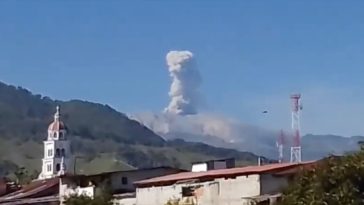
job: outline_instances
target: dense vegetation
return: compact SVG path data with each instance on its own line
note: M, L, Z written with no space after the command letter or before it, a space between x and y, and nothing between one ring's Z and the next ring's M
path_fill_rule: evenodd
M28 174L40 169L42 153L42 142L45 138L48 124L52 121L56 105L61 105L62 118L67 124L72 144L73 153L77 156L77 173L108 171L119 169L130 169L136 167L145 167L166 165L184 168L189 168L191 162L215 158L233 157L243 163L257 162L257 156L249 153L227 149L217 148L200 143L192 143L179 140L166 142L159 136L136 121L130 119L125 115L116 111L109 106L77 100L67 101L56 101L40 95L34 95L27 90L19 87L10 86L0 83L0 175L5 175L20 170L24 167Z
M314 169L305 172L298 176L298 177L291 185L284 194L282 202L278 205L322 205L326 204L331 205L357 205L364 204L364 147L362 146L360 151L341 157L329 157L323 161Z
M102 197L98 196L97 196L93 198L89 197L90 196L82 195L78 196L77 194L66 199L64 203L66 205L113 205L113 204L112 200L106 199Z
M115 204L114 202L114 198L110 191L110 187L104 184L100 190L98 191L94 197L90 197L86 195L78 195L76 194L69 196L64 199L65 200L63 204L66 205L111 205Z

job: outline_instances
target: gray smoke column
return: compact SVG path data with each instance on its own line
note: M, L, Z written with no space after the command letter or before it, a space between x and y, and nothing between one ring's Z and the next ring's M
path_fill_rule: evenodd
M196 68L192 53L189 51L170 51L166 56L167 63L169 72L172 79L172 83L170 87L169 95L171 99L169 105L165 108L165 112L168 113L180 115L189 115L197 113L197 109L199 94L198 89L200 85L201 81L200 73Z

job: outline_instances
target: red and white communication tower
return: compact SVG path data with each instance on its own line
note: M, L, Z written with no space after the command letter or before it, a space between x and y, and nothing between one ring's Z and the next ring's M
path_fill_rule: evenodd
M277 140L278 156L278 162L281 163L283 162L284 149L283 148L285 139L284 141L284 134L283 130L281 130Z
M301 162L301 145L300 140L301 142L300 135L300 111L302 110L302 106L300 101L301 99L301 94L294 94L290 96L292 103L292 129L294 134L293 145L291 148L291 156L290 161L293 163L297 163Z

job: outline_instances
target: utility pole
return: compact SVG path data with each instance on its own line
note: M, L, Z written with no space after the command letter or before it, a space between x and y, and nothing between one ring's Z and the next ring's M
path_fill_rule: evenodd
M284 158L284 142L285 144L284 140L285 142L284 138L284 134L283 130L281 130L277 140L278 157L278 162L281 163L283 162Z
M74 159L74 173L73 171L74 175L77 175L76 171L77 171L76 167L77 163L77 159L81 159L84 157L79 156L75 156Z
M300 101L301 99L301 94L294 94L290 96L290 97L292 104L292 129L294 134L293 139L293 145L291 148L291 160L290 158L291 163L300 163L301 161L301 149L300 122L300 111L302 110L302 106Z

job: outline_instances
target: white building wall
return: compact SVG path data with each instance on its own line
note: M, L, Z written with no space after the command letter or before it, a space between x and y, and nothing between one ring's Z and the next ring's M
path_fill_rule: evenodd
M55 154L54 151L54 141L45 141L43 142L44 146L44 159L48 159L53 158ZM52 155L48 155L48 150L52 150L51 153L52 151Z
M180 185L173 185L169 186L152 187L144 188L137 188L136 195L137 201L137 205L145 205L158 204L162 205L167 203L170 200L176 199L180 199L182 196L181 197L182 186Z
M113 202L114 205L136 205L136 198L132 197L131 198L115 199Z
M250 175L248 176L244 176L238 177L234 179L225 179L223 178L201 183L179 184L158 187L138 188L136 193L137 197L137 205L162 205L166 204L170 200L178 199L185 200L191 200L191 198L199 205L244 205L244 201L241 197L249 197L256 196L260 195L260 184L259 175ZM183 198L182 195L182 187L202 185L199 191L200 195L197 197L191 197Z
M62 193L64 197L75 195L82 196L80 195L84 195L93 198L94 196L95 187L94 186L91 186L87 187L77 187L73 189L68 188L64 188L63 193Z
M207 163L199 163L197 164L193 164L192 167L192 172L198 172L207 171L208 167L207 168Z
M42 171L40 175L40 178L52 178L58 176L60 170L56 170L57 164L61 169L62 159L63 157L63 167L65 172L68 173L72 173L73 171L73 158L72 154L70 150L70 142L65 140L47 140L49 141L44 141L44 156L42 160ZM60 150L63 150L61 149L65 150L65 156L60 155ZM56 155L57 151L58 149L59 151L59 155ZM50 166L50 169L48 169L48 166Z
M67 178L62 178L61 180L60 178L59 189L59 198L62 205L65 199L66 198L73 195L85 195L93 198L95 195L95 186L81 187L77 185L71 180L65 179Z
M242 201L242 197L249 197L256 196L260 195L260 176L258 175L249 175L247 176L240 176L233 179L234 178L226 179L217 179L217 180L220 184L220 191L219 200L220 204L224 204L224 203L228 202L233 205L234 204L239 204L241 205Z

